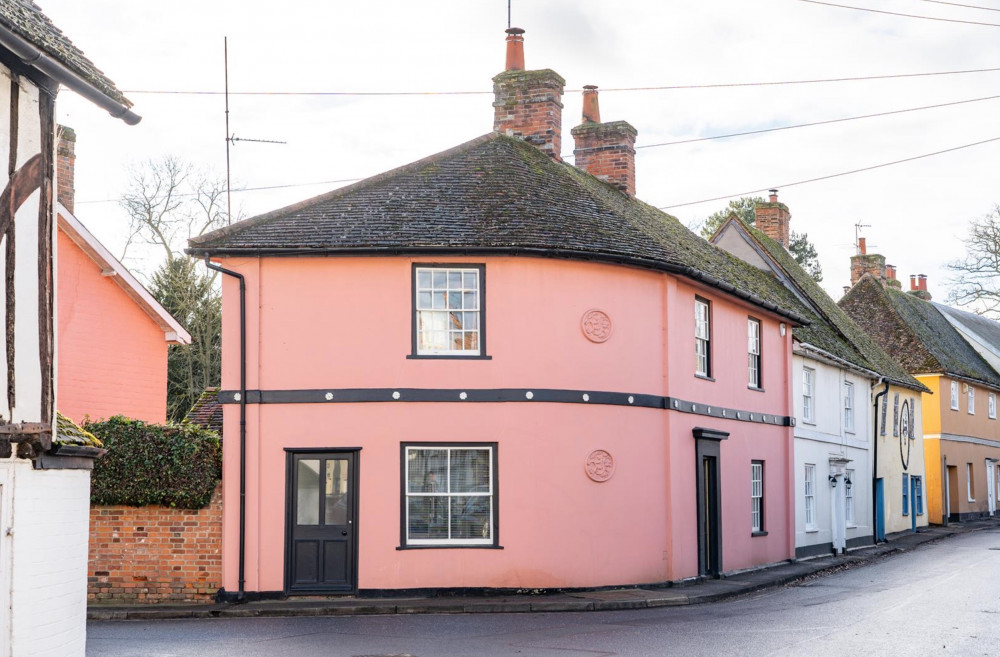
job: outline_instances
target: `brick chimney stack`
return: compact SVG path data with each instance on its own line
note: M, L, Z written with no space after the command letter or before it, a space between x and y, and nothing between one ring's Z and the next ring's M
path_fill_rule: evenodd
M790 242L789 228L790 218L790 212L784 204L778 202L778 190L771 188L768 202L755 206L755 220L756 228L772 239L778 242L787 249Z
M494 131L510 136L517 137L537 146L556 161L561 161L561 114L563 106L561 99L566 81L551 69L524 71L523 38L524 29L510 27L507 31L507 47L506 70L493 78L495 99Z
M59 124L57 131L56 174L57 182L57 199L70 213L74 213L75 189L75 149L76 135L74 129Z
M908 293L912 295L927 301L931 300L931 295L927 289L927 276L923 274L918 274L916 275L910 275L910 289Z
M582 123L571 130L575 143L574 154L576 166L596 177L612 184L630 196L635 196L635 151L634 147L637 131L632 125L624 121L601 123L597 87L593 85L585 85L583 95Z
M877 254L867 254L866 238L858 237L857 254L851 257L851 286L855 285L864 274L870 274L885 286L889 276L889 271L891 268L891 278L895 280L895 267L886 265L884 256Z

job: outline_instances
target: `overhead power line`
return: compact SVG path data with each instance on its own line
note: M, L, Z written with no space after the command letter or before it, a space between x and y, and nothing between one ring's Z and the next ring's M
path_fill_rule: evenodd
M1000 67L948 71L825 78L776 81L766 81L632 87L601 88L600 92L646 91L657 91L726 88L846 82L924 77L995 72L1000 71ZM362 97L377 96L416 96L493 95L493 91L380 91L368 92L346 91L230 91L229 96L357 96ZM215 96L224 95L225 91L187 90L124 90L126 94ZM565 93L581 93L583 89L569 89Z
M830 179L878 169L965 149L993 142L1000 142L1000 135L993 138L907 158L856 169L778 185L770 185L762 188L700 200L657 207L662 210L695 205L708 202L729 199L735 197L746 196L777 188L781 189Z
M797 1L813 4L866 12L928 20L944 22L965 24L985 26L1000 27L1000 24L954 19L917 15L853 6L837 4L818 0L799 0Z
M807 127L879 117L911 112L990 100L1000 99L1000 95L938 104L869 114L783 126L733 133L650 144L635 146L636 150L647 148L651 148L743 136Z
M1000 8L995 8L964 4L951 2L947 2L942 0L917 0L920 1L936 4L953 6L957 7L989 11L1000 12Z
M362 178L352 178L350 179L342 179L301 183L251 187L236 188L231 190L233 193L255 191L259 191L299 187L356 182L364 179ZM94 199L92 200L75 201L75 205L106 203L116 203L121 199ZM197 195L193 193L181 193L177 194L173 194L173 197L191 197Z

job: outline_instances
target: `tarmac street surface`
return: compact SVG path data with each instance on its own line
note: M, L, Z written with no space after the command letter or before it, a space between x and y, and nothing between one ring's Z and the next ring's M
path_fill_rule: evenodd
M182 657L232 655L243 657L360 657L600 657L605 655L711 657L929 656L994 657L1000 654L1000 528L955 535L900 554L880 558L870 564L721 602L688 606L578 613L442 614L264 618L227 618L138 621L90 621L88 628L87 657Z

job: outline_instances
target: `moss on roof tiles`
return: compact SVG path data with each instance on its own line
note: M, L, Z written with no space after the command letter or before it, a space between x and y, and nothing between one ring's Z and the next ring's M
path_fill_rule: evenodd
M567 164L555 162L537 148L521 140L492 133L423 160L291 206L235 224L189 241L189 253L203 254L396 253L459 251L468 253L549 256L616 262L682 273L737 295L750 295L792 317L806 311L796 297L770 276L702 240L672 217Z
M53 443L59 445L72 445L94 447L103 447L103 443L95 436L91 433L83 429L61 413L57 411L56 416L56 421L57 429L56 434L53 438Z
M938 310L933 304L893 288L885 288L870 275L866 275L838 302L875 340L913 374L930 374L939 373L970 379L1000 388L1000 377Z
M885 350L832 299L780 243L772 239L759 230L741 223L741 227L749 233L777 264L814 308L814 321L808 325L793 329L794 336L800 341L817 347L859 367L873 371L902 386L922 390L927 389L911 375L904 366Z
M95 66L52 22L42 11L40 7L30 0L3 0L0 4L0 23L62 64L107 96L130 108L132 104L106 75Z
M190 422L215 432L220 436L222 435L223 417L223 407L218 398L220 388L213 387L206 389L184 417L184 422Z

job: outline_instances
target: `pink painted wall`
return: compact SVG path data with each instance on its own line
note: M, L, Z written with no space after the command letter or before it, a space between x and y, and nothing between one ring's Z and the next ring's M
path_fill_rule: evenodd
M664 581L697 574L693 426L705 426L732 432L722 448L725 570L787 559L795 552L788 528L791 430L652 409L543 403L394 403L248 405L247 591L283 589L285 493L285 447L360 447L359 588L593 586ZM698 292L713 299L715 383L694 379L694 289L671 276L624 267L544 259L272 258L263 260L231 258L223 264L247 275L248 389L377 388L545 388L648 393L784 415L789 415L790 337L778 337L777 319L706 290ZM400 551L400 443L404 441L498 442L499 540L504 549L432 549ZM486 263L487 360L406 359L410 352L411 262ZM223 281L223 389L238 388L238 287L228 276ZM746 390L746 315L763 319L765 393ZM750 539L750 459L766 460L768 536ZM238 406L226 405L224 476L226 499L238 499ZM225 507L223 580L226 590L237 589L238 506ZM611 339L599 345L581 334L580 317L592 307L608 312L615 326ZM591 450L607 449L616 459L616 476L599 485L586 477L583 464Z
M95 420L119 414L151 422L164 422L166 413L167 345L163 332L143 310L109 277L102 277L100 267L62 232L58 231L56 280L57 284L57 409L78 423L87 415Z

